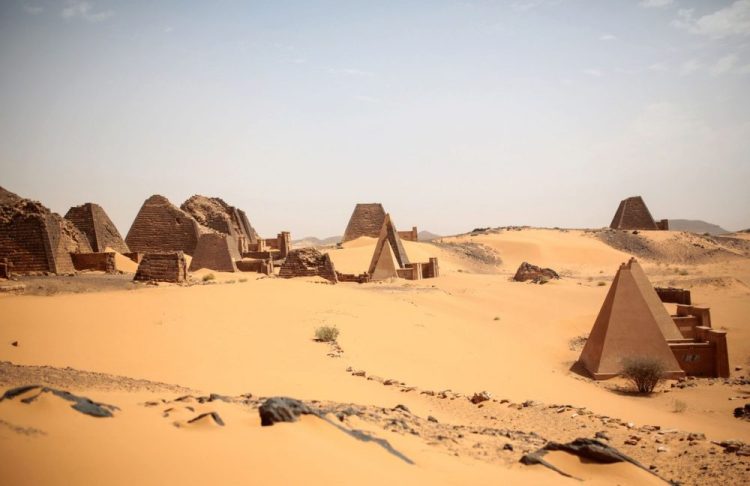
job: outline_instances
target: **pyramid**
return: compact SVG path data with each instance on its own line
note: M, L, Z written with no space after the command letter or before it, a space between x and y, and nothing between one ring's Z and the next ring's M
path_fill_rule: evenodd
M248 251L248 244L253 244L258 242L259 237L256 231L251 225L245 212L235 207L229 205L220 198L216 197L208 197L200 195L194 195L184 202L179 208L192 216L202 225L224 234L232 236L238 244L238 251L243 252Z
M386 214L381 203L361 203L356 205L342 238L342 242L350 241L363 236L377 238L379 234Z
M647 207L641 196L634 196L621 201L614 217L610 225L612 229L637 230L658 230L659 228Z
M93 203L86 203L79 206L71 207L64 217L73 223L87 238L94 252L104 252L108 247L120 253L127 253L130 251L117 229L101 206Z
M191 261L189 269L191 272L196 271L202 268L225 272L234 272L238 271L237 267L235 262L241 259L234 237L225 234L217 233L207 233L200 236L195 252Z
M657 295L637 261L632 257L629 262L620 266L581 354L579 360L595 379L607 379L620 374L623 359L633 357L645 357L659 359L664 365L667 376L671 378L685 376L667 343L667 339L683 339L682 335Z
M0 187L0 256L7 259L12 266L12 272L21 274L41 272L60 273L72 273L76 271L70 253L90 253L91 249L87 237L69 221L54 213L38 202L23 198Z
M371 275L372 280L383 280L391 278L397 278L398 276L397 270L399 267L394 254L389 244L384 244L378 257L376 265Z
M393 265L387 261L392 259L397 268L404 268L410 263L402 242L397 230L388 213L386 214L383 221L370 265L368 271L369 274L374 275L377 268L382 271ZM383 246L389 246L389 251L385 250ZM383 257L387 258L385 262L380 261Z
M202 226L189 214L176 207L165 197L158 195L153 195L145 201L135 219L126 237L125 241L132 252L172 252L181 251L192 256L194 252L201 234L210 231Z

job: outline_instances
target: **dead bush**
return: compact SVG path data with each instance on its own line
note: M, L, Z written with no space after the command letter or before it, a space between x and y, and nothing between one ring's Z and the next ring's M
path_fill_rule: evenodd
M647 357L633 357L624 359L621 375L633 383L639 393L652 393L657 384L664 378L665 370L664 364L658 359Z

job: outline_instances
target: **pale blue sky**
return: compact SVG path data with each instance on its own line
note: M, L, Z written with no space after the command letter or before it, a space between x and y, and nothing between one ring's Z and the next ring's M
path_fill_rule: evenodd
M144 198L159 192L178 204L194 193L219 196L246 210L253 224L265 236L287 228L295 237L340 235L356 202L382 202L402 229L413 225L446 235L481 226L523 224L544 226L597 227L608 225L620 199L640 193L656 218L703 219L733 229L750 227L750 1L633 0L403 1L302 1L120 2L100 0L0 0L0 185L64 213L69 206L89 201L101 203L125 235Z

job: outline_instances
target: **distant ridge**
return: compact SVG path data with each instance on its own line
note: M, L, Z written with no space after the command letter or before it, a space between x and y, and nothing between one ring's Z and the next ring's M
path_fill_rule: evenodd
M730 232L717 225L700 220L673 219L669 219L669 229L673 231L683 231L701 234L707 233L713 235L729 234Z
M305 237L301 239L291 241L294 248L313 247L318 247L331 246L336 244L341 241L342 237L340 236L333 236L322 239L315 237Z
M442 237L443 236L432 233L428 231L421 231L418 233L418 237L419 241L429 241L437 239Z

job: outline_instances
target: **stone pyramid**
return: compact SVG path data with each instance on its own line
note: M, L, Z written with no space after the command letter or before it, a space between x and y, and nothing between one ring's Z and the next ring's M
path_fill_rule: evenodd
M645 357L659 359L664 365L667 376L673 378L685 376L667 343L667 339L683 339L682 335L657 295L637 261L633 257L629 262L620 266L581 354L579 360L595 379L607 379L620 374L623 358Z
M397 266L396 268L404 268L410 263L402 242L397 230L388 213L386 214L381 227L373 256L368 271L369 274L373 275L379 266L382 270L391 265L388 261L381 263L380 261L381 257L392 258ZM384 251L384 246L390 247L390 251Z
M634 196L621 201L614 217L610 225L612 229L639 230L655 230L659 229L647 206L641 196Z
M130 251L127 245L122 238L119 232L102 207L93 203L84 203L86 204L70 208L64 217L73 223L87 238L94 252L104 252L108 247L120 253L127 253Z
M145 201L135 219L126 237L125 241L132 252L172 252L181 251L192 256L196 248L200 234L212 231L203 227L189 214L176 207L165 196L153 195Z
M397 270L399 267L390 244L383 244L380 253L378 256L376 265L371 274L372 280L383 280L391 278L397 278L398 276Z
M54 213L38 202L23 198L0 187L0 256L8 259L14 273L24 274L42 272L59 273L73 273L75 270L70 253L91 253L91 247L86 236L69 221Z
M343 236L342 242L350 241L363 236L377 238L380 232L386 214L381 203L361 203L356 205Z

